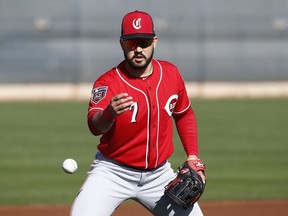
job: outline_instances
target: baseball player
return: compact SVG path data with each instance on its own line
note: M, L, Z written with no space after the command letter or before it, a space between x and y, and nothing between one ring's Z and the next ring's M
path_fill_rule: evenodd
M153 215L162 216L171 215L186 216L190 215L197 216L203 215L198 203L186 210L174 203L164 195L164 187L176 176L168 160L173 152L173 120L175 121L180 138L189 160L201 162L198 158L198 150L196 120L185 87L184 82L176 66L166 61L157 60L153 59L153 54L158 41L154 31L153 20L149 14L139 11L134 11L125 15L122 21L122 29L120 39L120 43L125 59L117 66L106 72L95 81L89 106L88 115L88 123L91 133L97 136L101 135L100 142L97 146L98 150L86 180L79 192L72 206L71 211L71 216L109 216L120 204L129 199L137 201L150 211ZM205 183L204 170L197 172Z

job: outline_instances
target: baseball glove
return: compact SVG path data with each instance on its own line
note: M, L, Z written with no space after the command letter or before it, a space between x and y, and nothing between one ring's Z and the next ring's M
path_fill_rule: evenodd
M165 194L172 200L176 203L181 206L185 209L192 207L196 201L200 198L204 191L205 185L202 180L200 176L197 172L202 171L205 175L205 165L199 160L189 160L182 164L178 169L176 178L169 183L165 188Z

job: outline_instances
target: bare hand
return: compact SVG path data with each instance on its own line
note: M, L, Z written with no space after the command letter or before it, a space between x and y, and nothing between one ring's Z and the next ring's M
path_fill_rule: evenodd
M114 117L118 116L127 111L133 103L132 98L130 95L129 97L127 93L120 93L112 98L109 105L109 109L111 113Z

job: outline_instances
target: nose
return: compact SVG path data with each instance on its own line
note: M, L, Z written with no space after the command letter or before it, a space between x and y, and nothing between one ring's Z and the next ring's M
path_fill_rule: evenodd
M135 52L140 53L141 53L143 49L142 48L138 43L136 45Z

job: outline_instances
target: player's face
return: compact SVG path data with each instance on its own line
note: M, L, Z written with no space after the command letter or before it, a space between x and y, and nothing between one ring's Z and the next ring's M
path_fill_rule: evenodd
M153 57L154 51L154 46L156 45L157 39L157 38L152 39L140 38L135 38L137 39L121 40L121 45L124 52L124 56L129 66L135 70L139 70L146 69L150 63Z

